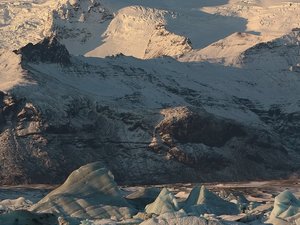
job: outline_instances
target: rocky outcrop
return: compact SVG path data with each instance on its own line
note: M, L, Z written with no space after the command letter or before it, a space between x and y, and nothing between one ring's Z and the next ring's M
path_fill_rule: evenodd
M86 43L94 45L96 44L94 43L96 36L101 36L101 32L97 29L102 29L101 24L113 18L113 13L108 10L103 4L102 0L62 0L58 2L56 8L53 10L48 19L50 21L48 30L55 33L58 39L63 42L66 41L66 45L70 44L72 46L73 42L77 42L75 43L84 49L83 45ZM73 52L77 52L77 49L70 48L71 53Z
M155 26L155 31L150 38L147 46L146 47L145 53L143 58L145 59L149 59L163 56L178 57L192 50L192 45L191 41L187 38L186 37L175 34L167 30L163 24L159 24Z
M229 120L220 119L202 111L198 113L187 107L177 107L179 108L174 108L162 110L161 113L165 117L163 121L156 127L156 132L162 136L170 136L174 139L173 142L177 141L181 143L202 143L208 146L213 147L219 147L223 146L231 139L235 137L242 137L246 136L246 133L241 125ZM165 143L171 146L173 141L166 139ZM162 137L163 140L166 138Z
M0 124L0 154L2 159L0 164L1 170L0 175L1 179L1 183L15 184L26 183L31 183L35 178L32 180L33 177L40 179L47 176L48 172L46 172L49 168L53 168L53 161L45 151L44 147L46 143L46 139L42 136L43 124L43 120L38 109L31 103L23 99L19 99L14 96L9 94L4 94L2 91L2 100L0 104L0 109L2 117L2 120Z
M18 50L14 51L17 54L21 54L22 56L22 60L27 61L25 62L44 63L58 63L65 66L70 64L70 56L68 51L65 47L65 46L59 43L55 36L54 36L46 38L37 44L35 44L29 43L29 44L23 47Z
M216 171L215 176L220 176L216 174L222 171L229 170L234 173L248 170L247 176L254 176L264 169L255 170L262 165L275 170L280 173L281 168L289 168L287 151L284 146L274 139L270 133L269 134L262 130L257 130L223 118L219 118L204 111L195 110L187 107L178 107L176 108L166 109L161 112L165 118L156 126L153 139L149 146L153 151L164 155L169 158L180 162L195 168L201 169L202 172ZM280 165L274 163L274 159L278 157L279 155L287 160L280 161Z
M63 22L60 20L65 20L66 23L68 21L72 23L80 22L78 23L89 22L94 22L92 21L102 22L109 17L113 16L112 15L103 5L102 1L100 0L59 0L58 3L57 8L54 10L53 15L54 19L55 19L59 20L53 22Z

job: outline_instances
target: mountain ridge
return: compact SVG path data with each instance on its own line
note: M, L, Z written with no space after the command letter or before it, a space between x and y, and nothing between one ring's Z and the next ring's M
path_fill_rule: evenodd
M178 27L184 23L183 18L200 18L202 23L214 24L226 15L212 15L208 8L195 9L189 14L193 2L188 4L181 3L183 8L175 12L176 6L164 2L144 3L139 6L115 2L82 0L54 2L50 1L23 2L19 4L8 1L2 3L10 13L27 10L26 18L30 21L35 21L39 29L32 31L32 24L16 32L27 32L17 43L14 38L6 39L8 33L4 35L0 53L0 154L1 184L40 183L59 183L75 168L94 161L100 161L115 174L116 181L121 184L137 184L212 181L231 181L282 178L298 174L300 153L297 147L299 143L299 88L297 29L291 28L291 32L284 35L263 36L249 31L243 32L237 30L228 36L224 31L224 37L201 49L192 48L201 45L194 33L183 35L184 31L193 31L193 23L182 31ZM141 52L135 51L136 31L148 38ZM10 29L21 21L11 15L11 21L0 27L0 34ZM84 54L98 48L104 48L107 43L109 52L102 55ZM43 16L39 22L34 20L33 13L40 8ZM51 19L47 21L49 9L56 11ZM106 42L102 39L107 31L112 31ZM230 21L237 18L230 14ZM148 31L143 24L150 24ZM126 37L120 42L115 38ZM218 10L217 6L208 6ZM118 36L120 32L125 36Z

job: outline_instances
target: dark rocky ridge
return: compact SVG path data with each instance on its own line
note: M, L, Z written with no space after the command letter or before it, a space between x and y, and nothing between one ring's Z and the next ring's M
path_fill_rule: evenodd
M194 111L186 107L169 109L162 114L168 114L162 122L155 128L155 138L150 147L156 152L167 155L171 159L176 160L189 166L209 173L214 170L219 172L233 169L238 171L232 171L232 173L245 173L243 171L247 171L249 177L253 176L252 179L255 179L255 174L259 174L259 168L265 167L273 171L288 170L294 168L287 162L291 160L285 147L272 134L265 131L251 128L227 119L217 117L211 114L201 111ZM202 145L206 145L208 149L200 151ZM278 157L283 160L273 163ZM236 158L240 160L242 164L236 161ZM235 164L234 169L231 164ZM185 115L177 115L181 113Z
M30 43L23 47L19 49L14 51L16 54L21 54L22 56L22 60L27 61L25 62L44 63L58 63L66 66L70 64L70 55L68 51L65 46L59 43L55 36L50 37L46 38L45 39L36 44L34 44Z
M179 108L177 109L183 112L179 112L185 114L185 115L177 121L175 115L171 120L163 121L158 128L158 132L166 134L167 133L174 137L178 142L183 143L202 143L208 146L213 147L221 147L225 145L228 141L234 137L246 136L246 133L242 127L242 126L234 122L235 121L226 120L214 117L214 116L204 112L200 113L195 112L187 107Z

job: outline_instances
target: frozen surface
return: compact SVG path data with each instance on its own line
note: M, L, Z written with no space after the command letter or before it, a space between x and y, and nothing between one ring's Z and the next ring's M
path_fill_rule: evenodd
M154 202L146 206L145 211L146 213L150 214L154 214L158 215L163 214L169 212L175 212L179 210L178 202L177 201L174 195L170 192L169 192L167 188L164 188L160 193Z
M207 224L216 225L220 224L237 225L254 224L258 225L269 224L283 225L292 224L297 224L296 222L299 217L296 210L290 210L294 207L297 208L299 204L299 199L300 193L298 180L269 181L261 182L241 183L205 184L208 189L216 195L222 192L228 192L234 195L238 193L243 195L250 200L249 206L257 204L254 209L249 209L247 216L243 213L229 216L224 214L218 217L211 214L207 214L201 217L193 215L189 215L181 209L174 212L164 213L160 216L151 218L147 217L138 216L132 219L116 220L116 218L106 219L86 219L82 220L82 224L93 224L97 225L102 224L161 224ZM41 197L55 187L39 186L25 187L8 187L0 189L0 194L4 198L14 198L16 193L34 201L36 199ZM171 185L157 186L157 188L166 187L174 194L181 192L190 193L195 184L169 184ZM14 209L28 209L27 205L20 206L20 199L14 201L2 200L2 202L10 202L10 205L14 205ZM132 194L138 193L142 187L126 187L122 187L122 190ZM60 217L58 221L71 221L71 224L78 225L81 221L65 217ZM35 218L35 214L23 213L22 218ZM187 196L177 198L178 203L186 200ZM6 218L15 218L15 216L21 216L22 214L8 214L11 216ZM44 193L42 196L36 193ZM152 187L143 187L144 188L154 188ZM0 221L4 220L1 216ZM287 210L290 212L286 215ZM51 220L51 216L47 218Z

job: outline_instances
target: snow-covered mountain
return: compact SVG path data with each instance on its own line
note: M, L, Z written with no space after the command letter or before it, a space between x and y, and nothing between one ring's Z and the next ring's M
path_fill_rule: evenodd
M0 2L0 163L1 183L13 183L60 182L74 169L89 162L102 161L114 174L118 183L158 183L227 180L268 179L297 175L299 170L300 118L299 36L298 21L300 5L297 1L285 2L277 0L251 1L222 0L204 1L169 1L63 0L59 1L45 0L31 0L15 1L5 0Z

